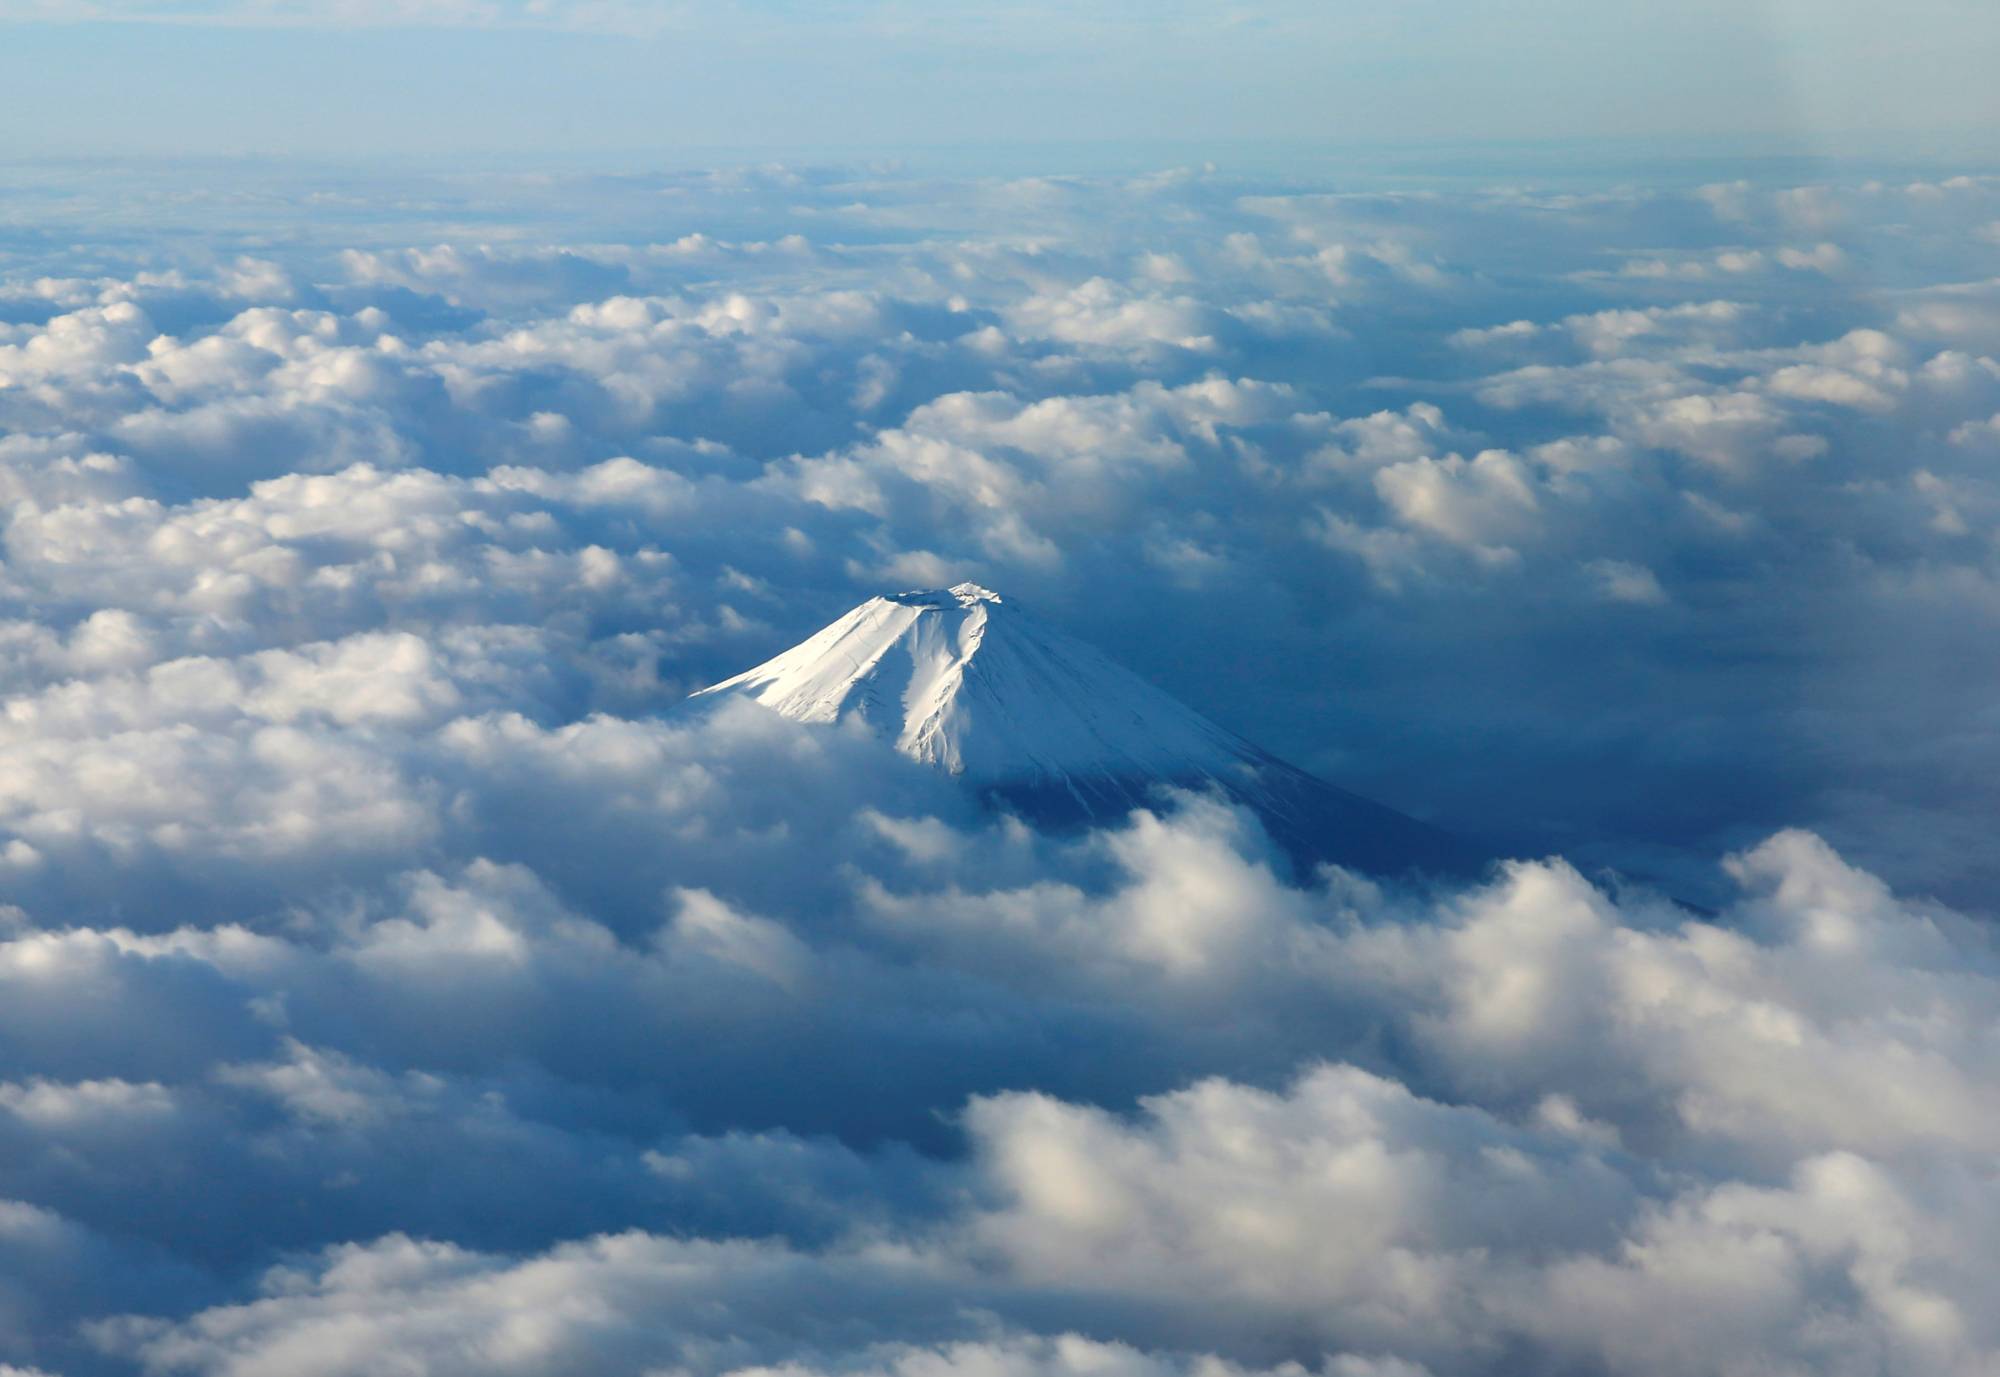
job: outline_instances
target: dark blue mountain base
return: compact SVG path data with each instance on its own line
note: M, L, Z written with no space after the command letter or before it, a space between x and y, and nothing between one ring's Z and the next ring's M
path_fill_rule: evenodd
M1205 775L1183 779L1098 777L1056 782L1013 782L986 787L983 796L1041 831L1058 834L1117 824L1137 808L1171 811L1173 789L1208 795L1249 810L1302 881L1327 864L1378 877L1466 880L1481 877L1496 859L1468 840L1333 785L1281 761L1272 758L1234 780Z

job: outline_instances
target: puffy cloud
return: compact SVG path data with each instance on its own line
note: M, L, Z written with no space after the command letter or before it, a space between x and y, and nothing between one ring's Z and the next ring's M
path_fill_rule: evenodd
M1595 581L1602 595L1612 601L1648 605L1656 605L1667 601L1667 596L1657 577L1650 569L1621 560L1602 559L1593 561L1585 566L1587 572Z
M1106 279L1094 278L1065 292L1033 296L1010 311L1009 322L1024 338L1044 338L1082 345L1126 349L1168 346L1191 351L1209 351L1215 347L1190 299L1127 296Z
M1516 532L1530 529L1537 502L1523 465L1516 457L1500 451L1484 451L1469 461L1453 454L1440 461L1425 457L1385 467L1375 477L1376 488L1400 520L1409 525L1424 528L1454 542L1471 546L1490 558L1507 554L1506 540Z

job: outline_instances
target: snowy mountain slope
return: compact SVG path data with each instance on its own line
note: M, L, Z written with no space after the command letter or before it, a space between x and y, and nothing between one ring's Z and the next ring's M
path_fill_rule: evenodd
M787 652L695 695L696 699L748 698L797 721L824 723L858 720L914 759L936 766L1045 827L1114 820L1172 787L1217 791L1256 810L1275 839L1299 862L1332 861L1369 870L1464 872L1483 859L1455 838L1298 770L1198 714L1084 643L1036 620L989 590L969 584L872 598Z

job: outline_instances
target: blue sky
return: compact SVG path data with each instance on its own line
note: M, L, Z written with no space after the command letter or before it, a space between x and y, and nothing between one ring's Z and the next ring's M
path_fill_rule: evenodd
M1670 136L1758 137L1818 151L1923 135L1980 138L2000 120L1989 69L2000 17L1977 0L1924 0L1891 8L1850 0L1598 5L1577 0L1415 0L1394 4L1313 3L912 5L866 0L835 4L458 3L76 4L13 0L0 7L0 80L7 90L6 131L14 152L510 153L834 148L1093 140L1209 146L1234 140L1361 143Z

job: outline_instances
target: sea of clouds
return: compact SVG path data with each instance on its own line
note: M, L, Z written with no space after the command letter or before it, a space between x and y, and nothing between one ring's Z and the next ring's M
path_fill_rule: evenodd
M911 167L738 167L696 174L355 171L193 165L0 168L0 1172L0 1374L576 1374L809 1377L1441 1377L1479 1373L1990 1373L2000 1367L2000 957L1991 928L2000 783L2000 177L1788 167L1618 185L1585 174L1283 177L1212 170L1011 179ZM789 725L749 706L688 718L684 694L777 652L872 593L965 578L998 587L1232 728L1337 781L1522 857L1457 890L1290 871L1246 815L1187 796L1080 837L1042 838L866 737Z

